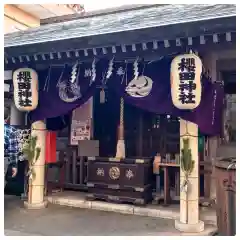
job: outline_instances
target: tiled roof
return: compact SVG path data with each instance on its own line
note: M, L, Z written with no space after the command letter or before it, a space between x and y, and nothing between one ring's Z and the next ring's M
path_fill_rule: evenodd
M134 10L128 10L117 13L109 13L99 16L93 16L86 18L82 18L62 23L57 23L41 26L36 28L5 35L4 38L4 48L8 47L19 46L38 43L43 43L53 41L87 37L99 35L130 31L138 29L142 29L172 25L180 23L194 22L204 20L236 16L236 5L225 4L207 5L190 4L192 5L160 5Z

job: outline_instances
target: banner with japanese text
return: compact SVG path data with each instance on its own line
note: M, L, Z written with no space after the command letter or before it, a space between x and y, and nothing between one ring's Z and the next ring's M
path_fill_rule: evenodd
M38 73L40 85L39 98L39 104L36 110L31 113L31 119L36 120L56 117L61 115L68 114L86 102L90 98L95 95L96 86L106 85L109 91L114 91L117 97L123 96L126 104L130 104L148 111L160 114L167 114L179 117L186 120L196 123L202 132L209 135L215 135L220 133L221 129L224 91L222 86L210 82L206 77L202 76L201 81L202 90L200 103L195 109L189 110L184 110L176 108L173 104L171 96L170 73L172 58L163 58L162 60L150 62L120 62L114 63L109 71L109 60L99 60L94 68L92 63L82 63L79 67L75 68L77 76L75 82L71 81L67 82L71 77L72 67L67 67L64 71L60 68L51 69L49 88L44 90L45 80L48 75L48 71ZM58 84L61 75L61 82L66 81L64 84Z

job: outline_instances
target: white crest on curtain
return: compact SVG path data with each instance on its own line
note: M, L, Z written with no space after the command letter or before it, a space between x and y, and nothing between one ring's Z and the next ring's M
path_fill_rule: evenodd
M152 89L153 82L152 79L144 75L145 65L146 65L145 63L142 71L141 76L139 76L138 61L138 57L133 64L134 74L134 79L131 81L129 83L125 89L125 90L130 96L138 98L142 98L148 96L150 93Z
M133 97L137 97L140 98L145 97L149 95L152 89L153 82L151 78L142 75L141 77L135 78L131 81L129 83L125 90L129 95Z
M59 97L60 97L62 101L69 103L73 102L82 97L80 86L78 83L78 81L80 70L80 66L77 62L73 67L72 70L71 77L70 81L61 81L62 75L63 77L64 69L63 71L58 82L57 86L59 89ZM71 93L72 97L68 97Z

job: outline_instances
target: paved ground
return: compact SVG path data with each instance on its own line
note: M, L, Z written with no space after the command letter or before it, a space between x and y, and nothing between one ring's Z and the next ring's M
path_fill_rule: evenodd
M130 235L134 236L179 235L178 231L174 229L174 220L171 220L130 215L124 215L116 213L85 209L81 209L54 205L49 205L48 208L41 210L27 210L23 208L23 204L19 198L9 196L5 196L5 210L4 214L5 230L5 235L20 236L32 235L59 236L85 236L89 235L96 236L119 235L126 236Z

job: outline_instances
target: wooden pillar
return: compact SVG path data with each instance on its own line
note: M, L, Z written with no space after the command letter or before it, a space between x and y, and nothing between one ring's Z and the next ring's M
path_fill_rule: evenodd
M181 191L180 194L180 219L175 221L175 228L182 232L186 232L195 233L200 232L204 230L204 222L199 220L199 167L198 144L198 127L196 124L180 119L180 154L183 147L183 139L188 137L189 141L189 148L191 149L192 159L195 163L194 168L192 172L189 177L188 193ZM182 186L183 181L185 180L183 172L180 167L180 185Z
M208 155L206 159L206 161L207 161L211 162L212 168L212 172L210 176L205 176L204 179L204 190L209 190L209 192L204 193L212 200L216 198L216 186L215 181L214 164L217 153L218 143L218 138L217 136L213 136L209 138L208 143ZM203 57L203 63L207 71L208 70L209 71L209 75L210 75L213 83L217 80L217 54L215 53L211 53Z
M10 125L19 126L25 125L25 112L22 112L17 109L15 105L14 100L11 105L10 112Z
M14 100L11 100L10 115L10 125L21 126L21 125L25 125L25 112L22 112L17 109L15 105ZM6 71L4 71L4 80L6 84L8 81L12 81L12 78L13 72L10 70Z
M46 126L44 121L37 121L32 124L32 128L31 135L33 136L37 136L37 142L36 147L39 147L41 150L40 155L38 159L34 165L33 169L35 173L35 177L32 180L31 190L30 195L28 200L29 201L24 203L27 208L32 209L40 209L46 207L47 203L44 198L44 194L45 174L45 155L46 133Z

